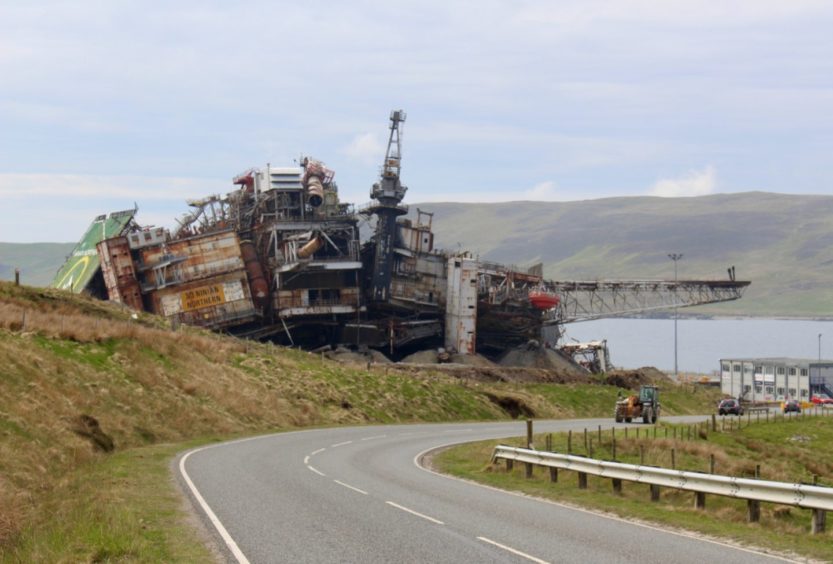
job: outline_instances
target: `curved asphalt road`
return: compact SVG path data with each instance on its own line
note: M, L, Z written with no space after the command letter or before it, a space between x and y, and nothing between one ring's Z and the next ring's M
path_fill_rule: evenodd
M230 562L446 562L451 563L526 562L594 562L757 563L781 559L512 494L441 476L417 466L419 454L442 445L483 439L525 435L525 424L517 422L497 423L376 426L314 430L264 436L206 447L186 453L177 460L178 473L198 511L208 520ZM610 426L610 419L535 422L535 433Z

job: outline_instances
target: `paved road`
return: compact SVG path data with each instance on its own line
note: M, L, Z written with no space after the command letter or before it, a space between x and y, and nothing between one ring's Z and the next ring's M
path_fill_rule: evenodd
M272 435L212 446L187 453L178 460L178 470L198 511L205 516L230 562L416 562L481 563L495 562L670 563L747 563L780 560L752 552L483 487L432 473L416 465L421 453L445 444L525 434L524 422L382 426L314 430ZM609 419L535 422L535 433L610 426Z

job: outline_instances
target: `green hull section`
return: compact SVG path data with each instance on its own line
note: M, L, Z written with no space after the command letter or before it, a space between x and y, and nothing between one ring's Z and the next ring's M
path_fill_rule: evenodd
M64 264L60 269L50 285L54 288L71 291L73 293L80 293L85 290L99 269L100 263L96 247L98 243L104 240L122 235L131 223L137 210L115 211L107 215L98 216L91 224Z

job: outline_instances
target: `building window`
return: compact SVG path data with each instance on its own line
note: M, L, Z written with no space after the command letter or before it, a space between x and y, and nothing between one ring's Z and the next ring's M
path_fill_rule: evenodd
M774 373L774 367L770 366L766 366L765 369L767 375L773 375Z
M784 389L783 387L779 387L778 389L777 387L777 393L780 397L781 396L784 394Z
M723 363L722 366L722 371L727 372L731 371L731 367L729 363Z
M803 376L807 376L808 374L808 369L804 368L803 367L800 371L800 375Z
M790 397L795 397L796 393L796 389L794 388L790 388L789 391Z
M744 385L743 388L743 392L744 394L749 392L750 390L750 385Z
M789 369L789 375L794 376L796 375L796 368L792 367L790 368Z
M785 373L785 368L783 367L777 367L777 374L780 375L784 375Z
M733 371L736 372L741 372L741 365L739 364L734 364L733 367Z
M801 389L800 392L801 397L806 397L807 395L807 390L805 389Z
M773 394L773 386L766 386L766 394Z
M762 385L758 383L756 383L755 386L755 393L757 394L761 394L762 392Z

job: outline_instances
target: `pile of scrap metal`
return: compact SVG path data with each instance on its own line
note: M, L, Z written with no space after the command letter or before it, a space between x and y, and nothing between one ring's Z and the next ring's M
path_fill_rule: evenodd
M142 227L135 222L136 209L97 217L53 282L54 287L90 294L167 317L174 324L185 323L257 339L265 339L311 348L329 344L369 345L397 357L419 348L438 346L466 354L483 351L493 357L505 349L538 337L543 320L542 309L529 301L529 289L542 287L542 268L526 270L478 261L466 253L444 253L433 249L432 214L418 210L414 219L405 218L409 208L402 203L407 188L400 183L401 127L406 113L394 110L390 118L390 137L380 180L371 189L372 204L359 209L340 202L333 172L320 161L305 157L298 167L250 169L232 179L239 188L224 196L215 195L187 202L192 210L178 220L179 226L173 233L161 228ZM370 240L361 244L358 223L375 218L375 232Z
M252 168L233 178L234 191L187 202L192 210L179 219L176 231L136 224L135 209L97 217L53 281L53 287L89 294L167 317L174 326L181 323L313 349L326 345L366 346L382 350L397 359L416 350L444 346L450 353L483 355L495 359L508 350L535 339L558 343L561 323L660 308L681 307L739 298L748 281L685 281L545 282L541 264L525 269L480 261L468 253L434 250L433 214L418 210L410 219L403 201L407 189L401 182L401 128L406 116L402 110L391 112L389 140L380 178L371 188L372 203L359 209L340 201L333 171L320 161L305 157L299 166ZM361 243L359 225L375 219L375 230L370 240ZM609 365L605 353L595 364L594 369L603 370Z

